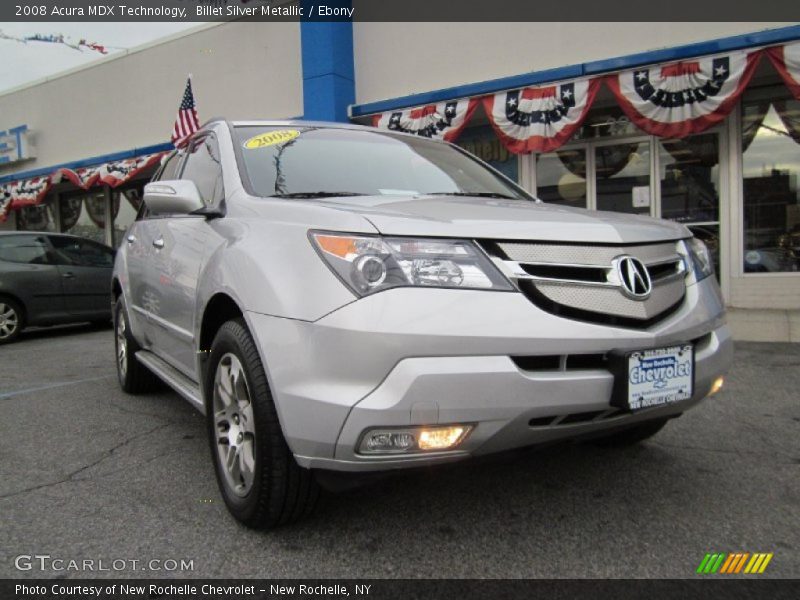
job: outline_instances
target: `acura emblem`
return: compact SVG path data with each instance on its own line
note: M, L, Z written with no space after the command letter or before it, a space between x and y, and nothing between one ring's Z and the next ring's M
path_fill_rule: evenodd
M616 270L623 292L628 296L634 299L643 300L649 296L652 290L652 283L646 266L638 259L631 256L625 255L616 259Z

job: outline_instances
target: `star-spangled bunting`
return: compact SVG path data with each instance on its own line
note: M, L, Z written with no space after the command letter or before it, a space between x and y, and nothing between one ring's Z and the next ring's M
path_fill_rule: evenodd
M660 137L680 138L699 133L721 122L730 112L753 75L762 51L739 51L726 54L669 64L636 69L607 76L606 81L626 115L644 132Z

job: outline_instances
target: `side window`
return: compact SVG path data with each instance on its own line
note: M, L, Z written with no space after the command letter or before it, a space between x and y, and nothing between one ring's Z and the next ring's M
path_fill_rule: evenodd
M0 236L0 260L18 263L37 264L51 264L50 258L48 254L48 247L44 236L20 235L13 235L11 236Z
M82 240L80 248L81 256L83 263L87 266L109 268L113 267L114 261L114 251L103 245L96 243Z
M186 164L181 178L194 181L205 204L211 206L217 205L224 197L223 178L219 155L219 149L216 139L210 135L193 141L186 159Z
M182 153L178 152L174 152L167 160L160 172L157 178L159 180L173 180L177 178L177 172L181 161Z
M113 252L108 248L102 245L90 241L77 238L73 238L57 236L53 236L49 239L54 247L57 263L75 266L102 267L112 267L114 261Z

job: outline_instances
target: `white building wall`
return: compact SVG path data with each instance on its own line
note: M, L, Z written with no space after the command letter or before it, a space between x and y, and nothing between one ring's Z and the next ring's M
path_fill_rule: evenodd
M796 24L796 23L758 23L354 23L354 37L356 84L356 102L360 104L458 85L603 59Z
M148 46L54 78L0 95L0 130L26 123L35 137L38 155L36 160L23 162L0 170L0 176L12 173L168 141L189 72L193 75L193 88L201 122L217 116L232 118L288 118L303 114L302 77L299 23L243 23L239 22L207 27L164 43Z

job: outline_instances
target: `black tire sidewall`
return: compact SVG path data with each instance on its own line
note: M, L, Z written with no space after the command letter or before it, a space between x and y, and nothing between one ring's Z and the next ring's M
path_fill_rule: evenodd
M267 493L263 484L264 471L265 449L269 433L263 419L264 402L272 403L271 397L263 398L257 397L257 389L260 378L266 380L262 364L251 364L237 336L251 336L240 321L229 321L219 331L212 345L204 376L204 388L206 400L208 439L216 476L220 489L229 510L238 520L246 522L252 519L262 503L261 494ZM256 433L256 442L254 446L255 472L253 484L249 492L244 496L238 496L229 487L218 456L213 409L213 385L218 364L225 353L233 353L242 365L251 397Z

